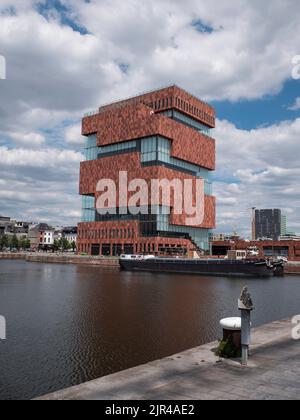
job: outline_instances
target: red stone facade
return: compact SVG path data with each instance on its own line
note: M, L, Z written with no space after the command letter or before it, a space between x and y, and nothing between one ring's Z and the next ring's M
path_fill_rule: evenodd
M103 146L150 137L158 135L171 140L171 157L191 163L212 171L215 167L215 140L186 125L160 114L162 111L175 109L210 128L215 127L215 112L213 108L177 87L172 87L153 92L103 107L94 115L83 118L82 127L82 134L86 136L97 134L97 146ZM190 241L179 236L170 238L161 237L145 238L140 235L139 221L125 221L115 221L80 223L78 231L78 251L90 254L93 246L102 253L103 244L105 244L105 255L109 244L111 248L111 255L115 253L114 245L123 251L126 245L132 245L133 252L154 253L163 253L162 248L175 249L180 248L190 252L196 245ZM112 179L119 187L119 171L128 171L128 180L139 178L145 180L149 187L152 179L181 179L192 179L195 185L197 177L165 166L142 166L140 152L134 152L107 157L92 161L82 162L80 170L80 195L95 195L95 204L99 194L96 190L96 186L99 180L107 178ZM204 222L197 228L210 229L215 228L215 198L211 196L205 196L205 215ZM172 225L187 227L185 214L178 216L171 211L170 221ZM162 205L162 196L157 203L150 203ZM171 209L173 206L173 197L171 197Z
M270 256L267 254L272 253L277 256L279 252L283 257L286 253L287 258L291 261L300 261L300 241L284 240L280 241L253 241L249 242L243 241L219 241L213 242L213 249L215 255L219 253L221 249L225 252L228 250L245 250L251 247L257 247L260 253L260 257ZM265 251L268 250L268 253Z
M169 139L172 141L172 157L184 160L211 170L215 170L215 141L191 128L175 121L165 116L153 113L154 112L142 103L137 105L128 105L121 108L109 110L92 117L88 117L83 120L83 126L82 135L88 135L97 133L97 140L98 146L102 146L156 135L160 135Z
M96 200L100 194L95 191L97 182L102 179L107 178L114 180L118 190L119 188L119 175L120 171L127 171L129 180L136 178L143 179L147 182L150 191L151 180L156 179L167 179L171 181L175 179L183 180L189 178L196 181L196 177L188 176L184 173L160 166L142 167L139 153L129 153L118 156L117 159L113 157L105 157L101 159L101 166L98 161L89 161L81 163L80 178L80 195L86 195L95 194ZM205 196L205 218L202 224L195 227L211 229L215 227L215 221L216 217L215 210L215 197L211 196ZM171 214L171 220L172 224L186 226L186 214L181 215ZM152 202L153 205L159 205L163 204L161 193L160 198L158 202ZM174 194L171 195L171 207L173 207L174 201ZM127 198L129 198L135 193L129 193ZM140 202L141 206L149 204ZM117 200L117 208L120 203ZM193 205L197 204L194 200Z
M189 253L194 247L189 240L178 238L168 238L158 237L149 239L141 237L139 233L139 225L137 221L132 221L130 222L112 222L81 223L79 226L79 239L80 252L91 254L92 248L92 244L99 244L99 251L100 255L114 255L114 246L121 246L122 251L123 253L128 245L132 245L132 253L153 254L165 254L166 250L175 252L179 249L186 249ZM108 244L109 248L109 254L106 253L104 249Z

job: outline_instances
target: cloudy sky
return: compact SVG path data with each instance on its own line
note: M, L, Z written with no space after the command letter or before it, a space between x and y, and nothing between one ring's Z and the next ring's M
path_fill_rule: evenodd
M148 90L175 83L216 106L218 118L214 136L217 142L218 162L214 189L218 202L218 231L230 232L236 227L245 234L250 230L251 207L281 207L288 216L290 229L300 232L300 80L292 79L293 57L300 54L300 4L298 0L275 0L263 2L259 0L125 0L0 0L0 54L7 60L7 80L0 80L0 214L23 219L68 225L79 221L81 204L78 194L79 162L83 159L82 152L83 139L80 135L80 120L84 112L98 108L100 104Z

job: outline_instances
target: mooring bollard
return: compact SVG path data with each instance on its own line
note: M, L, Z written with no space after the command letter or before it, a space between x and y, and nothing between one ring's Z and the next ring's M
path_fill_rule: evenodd
M241 333L242 355L242 365L247 367L249 356L249 347L251 343L251 312L254 308L252 299L247 287L244 287L240 298L238 302L238 307L241 312Z
M233 318L227 318L220 320L220 324L223 330L223 341L228 341L226 340L231 339L232 342L235 347L238 351L241 351L241 318L235 317L231 317Z

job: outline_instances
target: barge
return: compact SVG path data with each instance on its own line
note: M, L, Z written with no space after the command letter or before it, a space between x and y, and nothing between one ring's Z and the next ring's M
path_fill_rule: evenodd
M143 271L165 273L180 273L219 276L237 276L260 277L270 277L276 275L284 275L284 260L260 259L231 259L225 258L221 259L195 259L173 258L162 258L150 255L146 256L138 255L122 255L120 258L120 267L125 270L136 271Z

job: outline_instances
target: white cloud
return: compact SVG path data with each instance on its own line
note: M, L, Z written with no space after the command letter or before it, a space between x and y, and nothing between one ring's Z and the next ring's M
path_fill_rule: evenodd
M11 149L0 146L0 213L10 215L14 217L31 221L41 221L46 220L51 223L67 225L73 223L77 223L80 217L80 198L78 194L78 185L79 163L83 158L80 153L68 150L48 149L39 150L19 148Z
M241 226L242 232L250 234L251 207L269 207L282 208L289 216L289 223L292 228L296 228L300 212L300 186L299 182L300 174L299 164L300 146L299 140L300 136L300 118L293 121L287 121L267 127L248 131L239 129L227 121L218 121L215 136L217 140L218 158L217 181L214 188L218 199L218 226L225 230L231 231L235 225ZM227 211L232 199L232 216Z
M79 161L84 157L78 152L61 148L81 147L80 128L77 122L86 110L97 108L102 103L175 82L206 100L232 100L260 98L267 94L277 93L291 76L291 58L299 52L300 39L299 22L300 5L298 0L275 0L271 2L236 0L229 2L198 0L126 0L95 1L73 0L60 0L67 6L69 18L90 32L84 35L61 23L59 13L50 12L46 18L38 14L34 7L38 0L0 0L0 53L7 58L7 80L0 82L0 183L2 195L20 187L28 195L19 202L17 198L1 199L0 211L15 214L20 202L25 203L19 216L30 215L30 208L38 209L36 217L53 220L58 213L75 217L79 201L78 192ZM250 216L249 208L253 206L282 206L295 210L290 215L292 226L298 226L299 209L298 168L300 119L254 130L239 130L229 121L219 121L215 133L218 149L218 169L215 190L219 199L218 214L219 226L226 230L239 223L248 232ZM192 22L200 21L213 29L212 33L198 32ZM43 190L53 193L51 199L42 194ZM298 110L299 97L290 109Z
M291 107L287 108L292 111L296 111L300 110L300 97L298 97L295 101L295 102Z
M45 137L42 135L38 133L26 133L28 134L16 132L10 132L12 133L8 133L10 137L16 144L23 145L27 145L31 147L38 146L42 145L45 141Z
M15 167L24 166L40 168L58 168L63 165L71 166L78 170L79 163L83 160L83 156L80 153L68 150L58 150L54 149L36 150L28 150L20 148L16 149L9 149L6 147L0 147L0 164L4 166L11 166Z
M66 128L65 133L65 139L68 144L74 145L78 145L83 146L84 140L83 136L81 134L81 124L76 124Z
M130 69L126 78L126 87L123 82L113 90L113 94L126 92L128 88L142 89L169 83L171 74L174 82L181 84L207 99L223 99L256 98L279 90L283 82L291 77L291 59L298 49L300 39L298 15L299 7L297 0L265 2L236 0L230 3L217 0L208 1L204 0L169 0L148 2L133 0L129 1L113 0L109 2L86 2L73 0L74 16L96 36L108 45L115 60L128 64ZM215 29L211 34L198 32L190 24L198 19Z

